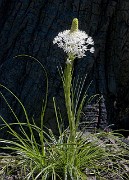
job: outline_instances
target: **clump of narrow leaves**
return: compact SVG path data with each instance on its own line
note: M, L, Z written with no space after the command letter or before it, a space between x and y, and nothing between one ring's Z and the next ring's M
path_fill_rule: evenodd
M30 139L25 138L26 135L23 132L23 136L19 136L16 132L12 131L11 125L8 125L9 131L13 134L15 138L13 141L7 140L2 140L0 141L6 143L5 149L13 150L15 152L15 156L9 156L12 168L8 173L13 173L16 169L21 170L20 172L21 178L37 180L36 179L50 180L49 179L57 180L55 179L70 180L76 180L81 179L83 180L88 179L91 174L98 179L108 180L123 179L128 179L129 157L128 158L129 146L122 141L122 137L118 135L111 132L108 133L104 132L97 133L86 135L81 132L77 132L76 135L74 144L69 142L69 137L70 135L68 130L63 131L57 139L50 129L48 132L42 142L38 144L35 140L34 136L31 136ZM35 124L30 124L31 129L39 134L39 138L41 137L41 133L45 133ZM4 162L4 170L9 164L8 162ZM19 124L24 128L28 124ZM4 156L5 160L8 156Z

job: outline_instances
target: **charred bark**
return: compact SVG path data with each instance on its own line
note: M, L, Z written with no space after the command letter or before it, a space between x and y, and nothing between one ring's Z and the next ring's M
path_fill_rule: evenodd
M62 85L57 69L58 64L64 67L65 63L65 55L62 51L52 44L53 39L57 34L60 31L70 28L71 21L76 16L79 20L79 28L87 32L95 40L95 51L94 55L87 54L87 56L81 60L76 60L75 77L79 74L84 76L87 72L88 76L86 84L93 80L92 86L90 87L89 94L91 95L97 93L103 94L106 104L108 120L109 124L113 123L117 126L126 113L127 120L128 122L129 94L129 89L128 85L129 81L129 67L128 69L129 59L128 53L129 51L128 39L129 34L128 30L129 22L129 2L126 0L57 0L41 0L37 1L33 0L20 1L10 0L0 0L0 20L1 24L0 35L0 83L9 88L23 103L30 117L35 119L38 123L41 110L42 100L45 96L46 77L41 67L34 61L28 58L12 58L19 54L27 54L35 57L43 64L47 71L49 80L48 101L47 109L45 119L45 125L46 125L54 130L56 129L56 124L55 115L53 107L52 96L56 97L57 103L64 117L64 103ZM2 89L3 93L18 116L24 121L24 117L22 111L15 98L6 91ZM0 102L0 113L8 122L12 122L14 118L11 115L11 113L3 99L1 97ZM124 125L128 123L125 121Z

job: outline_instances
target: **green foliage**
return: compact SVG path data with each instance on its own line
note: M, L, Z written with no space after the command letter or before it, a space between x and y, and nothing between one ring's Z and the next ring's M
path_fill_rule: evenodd
M6 120L0 116L5 125L3 128L7 127L10 134L14 137L13 140L0 139L1 142L7 144L2 148L12 150L15 154L15 156L3 156L9 159L9 158L14 160L4 162L3 168L3 172L8 167L10 162L13 169L21 169L21 177L24 177L24 179L34 179L32 180L40 179L45 180L54 179L52 180L61 179L68 180L72 179L77 180L84 180L88 179L91 174L100 179L107 180L112 178L117 179L121 177L123 179L128 179L127 168L129 165L128 157L129 147L122 141L122 137L112 133L101 132L93 134L86 135L81 132L75 132L74 141L75 142L71 141L71 132L67 129L63 131L60 128L59 119L56 106L55 99L53 98L55 112L56 114L59 131L60 134L58 139L49 128L47 132L43 130L42 126L38 127L33 119L33 123L30 123L27 113L22 103L9 89L2 85L0 86L10 92L17 100L21 106L25 115L26 119L26 123L21 123L17 116L9 104L5 97L1 92L1 95L12 112L14 116L17 121L15 124L19 125L20 132L17 133L12 127L15 123L8 124ZM38 136L40 140L40 144L35 137L35 131ZM41 121L43 121L44 114L42 113ZM77 112L80 111L81 113L82 104L81 106ZM13 173L13 170L7 172L9 173ZM29 137L28 132L31 132Z

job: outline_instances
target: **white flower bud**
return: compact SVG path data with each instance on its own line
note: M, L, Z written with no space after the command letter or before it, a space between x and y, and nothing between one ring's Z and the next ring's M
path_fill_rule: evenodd
M67 57L66 64L71 64L71 60L68 58Z
M95 50L94 47L91 47L90 50L91 53L94 53Z

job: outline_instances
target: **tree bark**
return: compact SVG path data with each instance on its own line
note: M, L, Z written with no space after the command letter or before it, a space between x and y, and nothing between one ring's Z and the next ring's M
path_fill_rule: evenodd
M83 77L85 74L89 74L85 85L88 85L92 79L93 82L89 90L89 95L99 93L104 95L107 112L108 122L109 124L113 123L119 128L118 124L124 118L123 126L126 126L128 119L129 97L129 89L128 85L129 79L129 70L128 66L129 62L128 49L129 49L128 38L129 34L128 30L129 20L129 2L126 0L56 0L41 0L37 1L33 0L20 1L8 0L0 0L0 20L1 24L0 35L0 83L4 85L12 91L19 98L26 108L30 118L34 117L35 121L39 122L40 113L41 111L42 99L45 98L46 77L40 66L30 58L13 58L20 54L27 54L35 57L43 64L48 74L49 85L47 110L45 116L45 124L48 128L52 128L56 133L56 123L54 110L53 106L52 97L55 97L57 101L57 106L59 106L65 123L67 124L66 119L64 102L62 84L57 68L60 64L64 69L66 56L65 53L52 43L54 37L62 30L69 29L73 18L76 17L79 19L79 29L86 31L95 40L95 51L94 55L89 54L81 60L76 60L75 67L75 76L79 75ZM23 122L25 118L22 109L20 108L16 99L5 90L1 89L14 111ZM0 98L0 114L9 122L13 122L14 118L6 104L2 98Z

